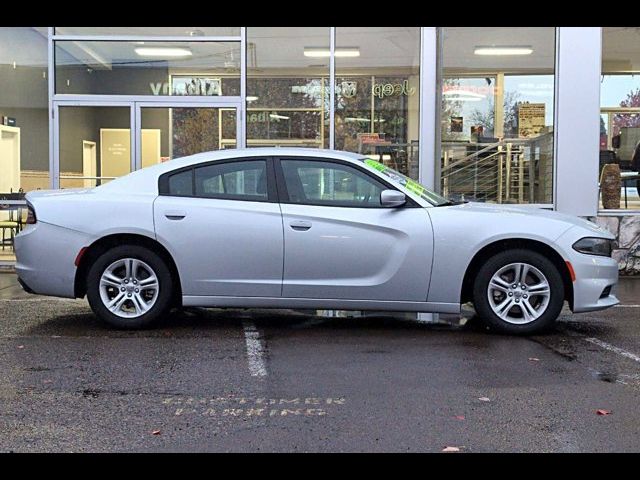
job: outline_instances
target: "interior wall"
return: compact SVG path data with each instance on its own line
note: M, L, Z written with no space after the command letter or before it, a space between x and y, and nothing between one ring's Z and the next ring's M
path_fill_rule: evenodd
M142 113L142 129L157 129L161 130L161 156L166 157L171 156L170 147L170 117L168 108L145 108Z
M47 68L33 67L27 67L16 64L16 68L9 64L0 64L0 116L8 116L16 119L16 126L21 129L21 169L26 170L48 170L49 166L48 137L48 120L47 79L42 77Z
M59 111L60 117L60 136L59 140L60 150L59 154L60 162L60 173L75 172L82 172L82 140L95 141L98 154L100 150L99 141L99 132L95 126L96 107L60 107Z

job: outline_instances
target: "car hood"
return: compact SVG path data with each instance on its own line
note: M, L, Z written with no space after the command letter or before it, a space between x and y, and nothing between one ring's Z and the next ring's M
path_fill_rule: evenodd
M489 204L483 203L470 202L445 208L449 208L463 210L467 212L475 212L487 214L492 213L516 217L520 217L524 220L531 217L542 218L546 218L553 221L566 223L568 228L575 226L588 230L599 236L614 239L613 235L605 229L594 223L579 217L550 210L527 206L509 205Z

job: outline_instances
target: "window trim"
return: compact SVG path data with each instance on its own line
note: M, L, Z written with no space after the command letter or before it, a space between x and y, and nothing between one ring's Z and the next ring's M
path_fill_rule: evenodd
M266 203L278 203L278 197L276 189L276 182L273 161L270 157L264 157L260 156L250 157L242 157L226 159L206 161L179 168L163 173L158 179L158 195L179 198L187 198L217 200L223 200ZM199 168L232 163L249 162L252 161L264 161L266 165L267 181L267 199L246 198L240 195L229 195L225 196L215 195L196 195L195 174L195 169ZM192 183L192 195L174 195L169 192L169 178L173 175L182 173L186 171L191 171Z
M299 156L285 155L283 156L273 157L278 195L279 203L283 204L315 206L333 208L355 208L378 209L389 209L389 207L380 206L332 205L327 205L326 203L312 202L299 203L290 201L282 167L281 160L291 160L330 163L347 166L356 170L380 184L384 186L386 190L392 190L402 192L406 197L406 203L398 208L423 208L419 204L403 191L399 189L386 180L373 174L361 166L351 162L340 159L330 158Z

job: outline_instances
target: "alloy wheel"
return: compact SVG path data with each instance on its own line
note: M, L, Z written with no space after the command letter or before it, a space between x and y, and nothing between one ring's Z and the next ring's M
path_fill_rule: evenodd
M488 286L487 293L490 306L497 316L508 323L521 325L530 323L538 319L547 309L551 296L550 284L544 274L538 268L526 263L513 263L500 268L492 277Z
M106 268L101 276L99 285L100 297L105 307L113 314L123 318L137 318L151 310L158 297L160 286L158 278L155 272L147 263L135 258L123 258L114 262Z

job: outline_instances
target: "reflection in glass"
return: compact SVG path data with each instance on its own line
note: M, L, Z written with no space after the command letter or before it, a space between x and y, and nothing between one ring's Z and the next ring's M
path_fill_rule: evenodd
M444 195L456 199L503 203L532 203L549 204L553 202L553 148L555 60L555 28L461 27L448 27L440 30L442 76L440 120L441 124L441 190ZM515 52L512 38L517 38L521 47Z
M247 27L247 112L246 125L248 146L296 146L317 148L328 147L329 95L327 80L329 73L329 58L324 55L328 52L330 27Z
M48 113L47 46L47 29L43 27L0 27L0 198L12 196L33 190L50 188L49 170ZM8 217L0 212L0 221Z
M336 52L351 52L344 55L336 54L335 135L335 148L365 154L413 178L418 177L420 28L416 27L336 27Z
M129 107L106 107L84 106L79 107L61 106L59 110L59 130L60 188L90 188L129 173L131 169L132 154L131 150L130 111Z
M55 44L56 94L98 94L111 95L122 94L158 96L162 95L193 96L239 95L240 42L168 42L58 41Z
M228 108L198 107L146 107L141 109L141 146L142 166L144 167L181 157L204 152L234 147L236 138L236 114L235 109Z
M600 120L600 178L605 165L614 164L619 166L621 178L620 183L620 199L619 208L640 210L640 77L637 73L640 69L640 30L635 27L603 27L602 38L602 74L600 96L601 103ZM603 208L602 197L598 208ZM614 198L613 203L617 203Z

